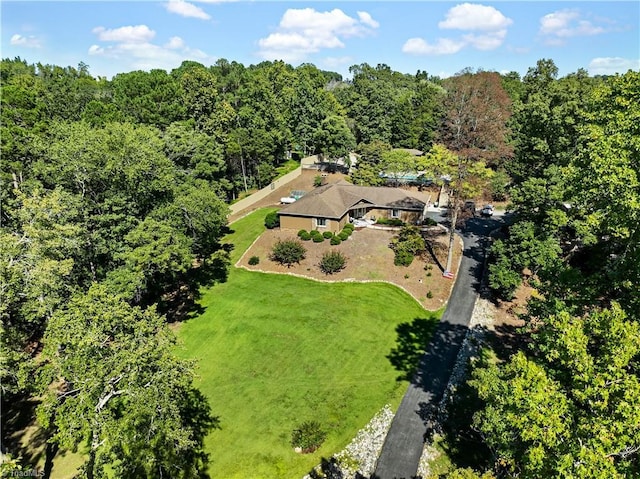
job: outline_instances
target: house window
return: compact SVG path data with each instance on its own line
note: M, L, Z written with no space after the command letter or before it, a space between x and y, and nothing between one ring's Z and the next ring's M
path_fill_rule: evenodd
M352 211L352 216L355 218L363 218L366 214L367 211L366 208L357 208Z
M319 227L326 227L326 218L316 218L316 226Z
M392 209L391 212L391 217L394 218L399 218L400 214L398 209Z

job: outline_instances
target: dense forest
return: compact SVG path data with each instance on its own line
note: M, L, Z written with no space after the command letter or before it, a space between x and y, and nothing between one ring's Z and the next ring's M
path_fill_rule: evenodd
M280 61L247 66L221 59L209 67L189 61L172 71L157 70L122 73L110 80L92 77L86 64L71 67L31 64L19 58L1 61L0 269L1 375L3 404L38 397L37 417L48 436L52 455L57 449L87 452L81 477L203 477L207 462L202 440L218 424L214 409L193 385L194 365L173 355L174 337L168 326L197 300L199 286L224 280L229 264L229 246L223 243L230 203L255 188L267 186L290 161L314 153L333 160L355 150L360 156L350 181L371 186L380 183L379 171L411 170L416 164L449 174L459 202L484 190L499 200L508 199L515 218L489 251L488 281L496 298L510 299L524 278L537 290L528 304L520 351L500 360L487 352L474 366L469 386L473 393L469 427L489 453L471 470L458 470L455 477L638 477L640 473L640 109L640 72L593 78L582 70L560 78L553 60L541 60L524 75L467 70L444 80L419 70L415 75L397 73L385 65L353 65L349 80L306 63L295 68ZM414 148L427 153L421 160L401 154L392 148ZM19 467L19 457L3 467Z

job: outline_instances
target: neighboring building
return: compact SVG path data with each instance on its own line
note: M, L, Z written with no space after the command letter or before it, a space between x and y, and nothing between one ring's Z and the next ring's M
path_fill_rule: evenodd
M421 220L426 205L424 201L411 195L411 192L397 188L357 186L344 181L319 187L311 191L294 203L284 206L279 212L281 228L296 230L304 229L311 230L315 229L336 232L340 231L348 221L355 219L363 219L374 221L378 218L398 218L407 223L415 224Z

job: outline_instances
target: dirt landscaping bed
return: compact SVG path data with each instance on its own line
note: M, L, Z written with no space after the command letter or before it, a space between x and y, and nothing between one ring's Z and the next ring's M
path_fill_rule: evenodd
M289 268L270 260L269 255L276 241L286 239L297 239L295 231L275 229L265 231L244 254L236 266L256 271L297 275L323 281L382 281L392 283L404 289L415 298L427 310L437 310L446 304L453 285L453 280L442 277L442 272L431 255L426 254L424 258L415 258L410 267L394 266L394 253L389 247L390 241L397 232L366 228L354 231L349 239L336 246L332 246L328 240L318 243L311 241L302 241L307 251L305 259ZM342 252L347 258L346 268L336 274L326 275L317 267L325 251L336 250ZM437 242L444 246L436 253L441 264L446 263L446 246L448 237L445 233L437 237ZM462 242L458 239L453 262L457 273L462 250ZM249 265L249 260L253 256L260 258L257 265Z

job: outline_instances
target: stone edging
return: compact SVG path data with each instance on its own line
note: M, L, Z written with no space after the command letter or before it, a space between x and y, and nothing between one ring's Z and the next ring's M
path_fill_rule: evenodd
M324 470L320 465L302 479L312 479L312 477L320 477L350 479L369 477L374 473L377 459L380 453L393 418L394 414L389 405L385 405L356 435L352 441L342 450L325 463Z

